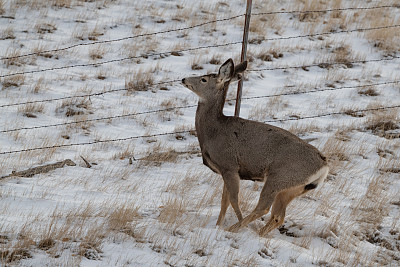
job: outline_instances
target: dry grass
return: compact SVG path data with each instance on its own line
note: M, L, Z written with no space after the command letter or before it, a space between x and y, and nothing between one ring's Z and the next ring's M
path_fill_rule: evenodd
M286 108L287 107L287 103L282 97L278 96L274 97L269 98L267 103L265 104L254 105L249 112L249 116L248 114L249 119L259 121L264 121L271 118L275 118L275 114L280 111Z
M171 121L173 118L177 118L183 114L181 110L174 108L180 105L178 105L178 99L176 98L172 98L174 99L166 99L161 102L159 106L161 110L162 109L165 111L159 112L158 111L158 116L160 117L162 121Z
M41 113L43 113L45 109L45 105L42 103L31 103L33 104L28 104L23 106L18 109L18 111L24 115L24 116L32 118L36 118L38 116L34 114Z
M33 92L31 93L38 94L39 92L46 91L48 88L47 83L45 82L43 77L40 77L32 87L31 91Z
M400 119L395 109L391 111L376 111L373 115L369 117L366 123L366 130L370 130L374 134L378 136L383 137L387 139L392 139L399 138L400 134L398 133L398 129L400 129L399 120Z
M2 89L13 89L21 87L24 84L25 80L25 75L19 74L21 75L15 75L4 78L2 82Z
M327 141L321 151L328 159L330 168L330 173L334 175L335 175L340 171L341 171L347 161L348 162L350 159L350 150L348 145L345 141L341 141L340 138L333 136Z
M8 26L8 27L4 29L1 33L0 40L14 39L16 38L15 34L14 29L12 26ZM0 5L0 9L1 11L1 7Z
M140 70L135 72L130 76L125 79L125 88L127 88L128 92L146 91L150 90L152 86L154 83L153 73L149 72L151 71L146 71Z
M52 6L59 8L71 8L74 1L75 3L75 0L74 0L52 0L50 1Z
M170 224L171 226L174 225L182 226L185 222L187 222L185 219L188 205L187 201L183 198L179 197L172 197L167 199L166 199L160 207L160 214L158 218L159 222ZM172 227L167 227L170 228Z
M63 114L67 117L72 117L82 115L86 115L90 113L91 107L91 102L89 99L85 98L78 98L74 99L71 99L65 100L56 108L56 112L59 113Z
M396 28L390 28L386 29L383 29L365 32L365 36L373 45L375 47L382 50L388 54L391 55L399 51L398 45L397 45L400 39L400 36ZM391 25L395 25L399 23L399 18L391 15L392 10L388 9L382 9L376 12L366 12L365 18L369 23L369 27L377 27Z
M39 23L35 25L35 30L36 30L38 34L49 34L53 33L57 30L57 26L56 28L55 23L47 22L39 22Z
M5 14L4 1L5 0L0 0L0 15L1 15Z
M193 57L192 58L190 62L190 65L192 70L201 70L205 67L202 66L204 62L202 61L204 60L202 56L201 55L197 55Z
M111 230L122 231L126 230L127 228L133 220L137 220L141 219L138 206L135 206L135 203L127 202L125 204L117 206L116 208L113 207L108 213L106 216L108 217L108 226Z
M97 41L100 36L104 35L104 31L100 28L99 24L96 24L94 28L90 31L89 30L88 36L88 40L93 41Z
M98 46L91 47L89 51L89 55L90 59L94 60L103 59L104 55L107 53L107 49L103 46L102 45L98 45Z
M6 66L8 68L11 66L21 67L29 63L33 63L33 61L29 61L29 59L22 57L18 57L22 54L21 53L19 49L11 49L11 51L7 50L5 56L9 59L4 59L3 62ZM35 59L30 59L33 60Z

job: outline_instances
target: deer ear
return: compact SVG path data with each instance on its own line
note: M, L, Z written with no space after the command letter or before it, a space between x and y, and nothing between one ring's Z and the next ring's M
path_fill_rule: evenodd
M231 80L234 74L234 64L232 59L229 59L220 67L218 75L218 82L226 82Z
M247 68L247 61L245 61L235 66L234 71L233 77L232 77L231 81L235 81L240 80L242 79L243 73Z

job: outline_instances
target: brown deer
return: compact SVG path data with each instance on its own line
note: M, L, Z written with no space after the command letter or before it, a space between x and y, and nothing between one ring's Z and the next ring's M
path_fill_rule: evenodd
M242 63L235 67L231 58L220 67L218 74L212 74L195 77L189 77L182 80L183 85L198 95L199 99L195 120L195 124L204 164L213 171L222 175L224 183L220 212L216 225L221 225L230 202L239 221L227 229L235 232L256 219L268 213L272 205L271 217L265 226L261 228L259 235L263 236L283 223L287 205L295 198L317 187L327 176L329 169L325 158L316 148L302 140L293 134L281 128L259 122L244 119L239 117L227 116L223 115L223 109L230 82L240 79L247 66L247 62ZM243 218L239 205L239 187L240 179L264 182L257 206L249 215Z

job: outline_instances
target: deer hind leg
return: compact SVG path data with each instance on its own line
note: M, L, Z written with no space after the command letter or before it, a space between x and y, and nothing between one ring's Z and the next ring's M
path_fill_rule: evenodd
M284 221L286 209L289 203L295 198L303 194L304 194L310 190L314 189L321 183L322 183L328 174L330 168L324 165L317 173L311 177L313 181L306 185L302 185L286 189L278 193L274 201L272 208L271 215L270 219L265 226L260 229L260 236L264 236L270 232L274 229L280 226Z
M260 236L264 236L274 229L278 227L283 224L286 210L288 204L295 198L301 195L306 192L304 185L296 187L287 189L282 191L277 194L273 203L271 213L271 217L264 227L261 228L259 232Z
M216 224L219 225L220 225L223 223L225 216L226 212L230 202L228 189L227 189L225 185L223 185L223 190L221 202L221 208L218 219Z
M229 201L232 206L239 221L241 221L243 218L239 205L239 196L240 178L238 174L238 173L231 172L227 172L222 175L223 176L224 184L224 188L226 188L227 193L226 191L225 199L223 199L222 199L224 206L222 207L221 205L221 210L220 215L225 215L226 210L228 207L228 205L225 205L227 201L226 202L226 195L228 195L228 197ZM224 194L223 197L224 198Z

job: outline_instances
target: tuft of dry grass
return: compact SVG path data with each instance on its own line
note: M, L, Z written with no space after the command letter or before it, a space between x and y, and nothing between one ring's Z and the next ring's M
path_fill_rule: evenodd
M130 76L125 79L125 87L128 91L129 92L146 91L150 90L152 86L154 83L153 73L149 71L148 71L139 70L135 72Z
M0 36L0 40L14 39L16 38L14 30L15 29L11 26L6 27L3 31L2 31ZM1 5L0 7L0 13L1 11Z
M188 204L186 199L179 197L170 197L165 200L164 200L162 205L160 207L160 213L158 219L160 222L169 224L170 225L181 225L186 221L184 216L187 211Z
M46 250L45 251L50 249L56 244L55 240L54 240L51 238L46 238L41 240L37 243L37 247L42 250Z
M116 207L113 207L112 212L110 209L109 213L110 212L107 218L108 222L108 227L112 230L121 231L126 230L129 225L133 220L137 220L141 218L141 216L139 212L139 207L129 201L123 204Z
M7 50L7 51L5 56L9 58L8 59L4 59L3 62L6 66L7 68L11 66L15 66L20 67L26 64L31 63L32 63L34 59L31 59L31 61L28 61L28 59L23 57L18 57L22 54L21 53L19 49L13 49L10 51ZM11 76L10 77L11 79Z
M2 82L2 87L3 91L4 89L13 88L17 88L21 87L24 83L25 79L25 75L21 74L17 75L15 75L4 78Z
M103 59L104 55L107 53L107 49L103 46L100 45L92 47L89 50L89 57L93 60Z
M88 39L91 41L97 41L100 36L104 35L104 32L101 30L99 25L97 23L94 28L90 31L89 31L88 35Z
M219 65L223 63L222 60L222 55L220 54L214 54L211 59L210 58L209 64L215 65Z
M184 114L183 113L180 109L174 109L177 105L178 107L178 100L177 98L174 98L170 99L166 99L161 102L160 107L165 111L158 112L158 116L163 120L161 121L171 121L174 117L178 118L177 117Z
M4 1L5 0L0 0L0 15L1 15L5 14Z
M400 138L400 134L398 131L400 128L399 117L396 111L377 111L371 116L367 120L365 128L366 130L370 130L374 134L380 137L385 137L383 138L389 139Z
M32 257L32 256L28 249L18 248L14 248L10 250L1 250L0 253L0 263L3 263L5 267L6 266L9 264L15 263L23 259L33 258Z
M33 92L31 93L37 94L42 91L44 91L48 89L47 87L47 83L44 82L44 77L40 77L32 87L31 91Z
M46 22L41 22L35 25L35 30L40 34L45 34L50 33L48 34L54 33L57 29L57 28L54 23Z
M371 96L378 96L379 94L379 92L377 92L377 89L373 87L369 86L370 87L363 88L358 90L358 94L360 95Z
M193 57L192 57L189 64L190 64L192 70L202 70L204 68L203 65L204 61L203 63L204 57L203 59L202 55L197 55Z
M27 104L19 108L18 107L18 111L24 115L24 116L32 118L36 118L37 116L36 117L35 113L43 113L45 108L45 105L42 103L30 103L32 104Z
M51 0L50 2L53 7L60 8L71 8L72 6L72 2L73 4L74 0Z
M71 99L65 100L56 108L56 112L64 114L67 117L73 117L79 115L86 115L90 113L91 113L92 105L90 99L84 98L77 98L75 99Z
M140 161L141 165L145 166L150 165L154 166L159 166L164 163L169 162L169 163L173 163L177 162L178 156L186 152L179 152L175 150L175 149L171 147L167 147L159 143L154 146L149 148L147 152L147 156L141 158Z
M299 10L304 11L311 11L322 10L324 7L324 3L323 1L315 0L307 0L298 2L297 3L301 5ZM319 21L323 18L324 14L319 12L305 12L303 13L299 13L297 16L300 22L308 22L313 24L314 23Z

